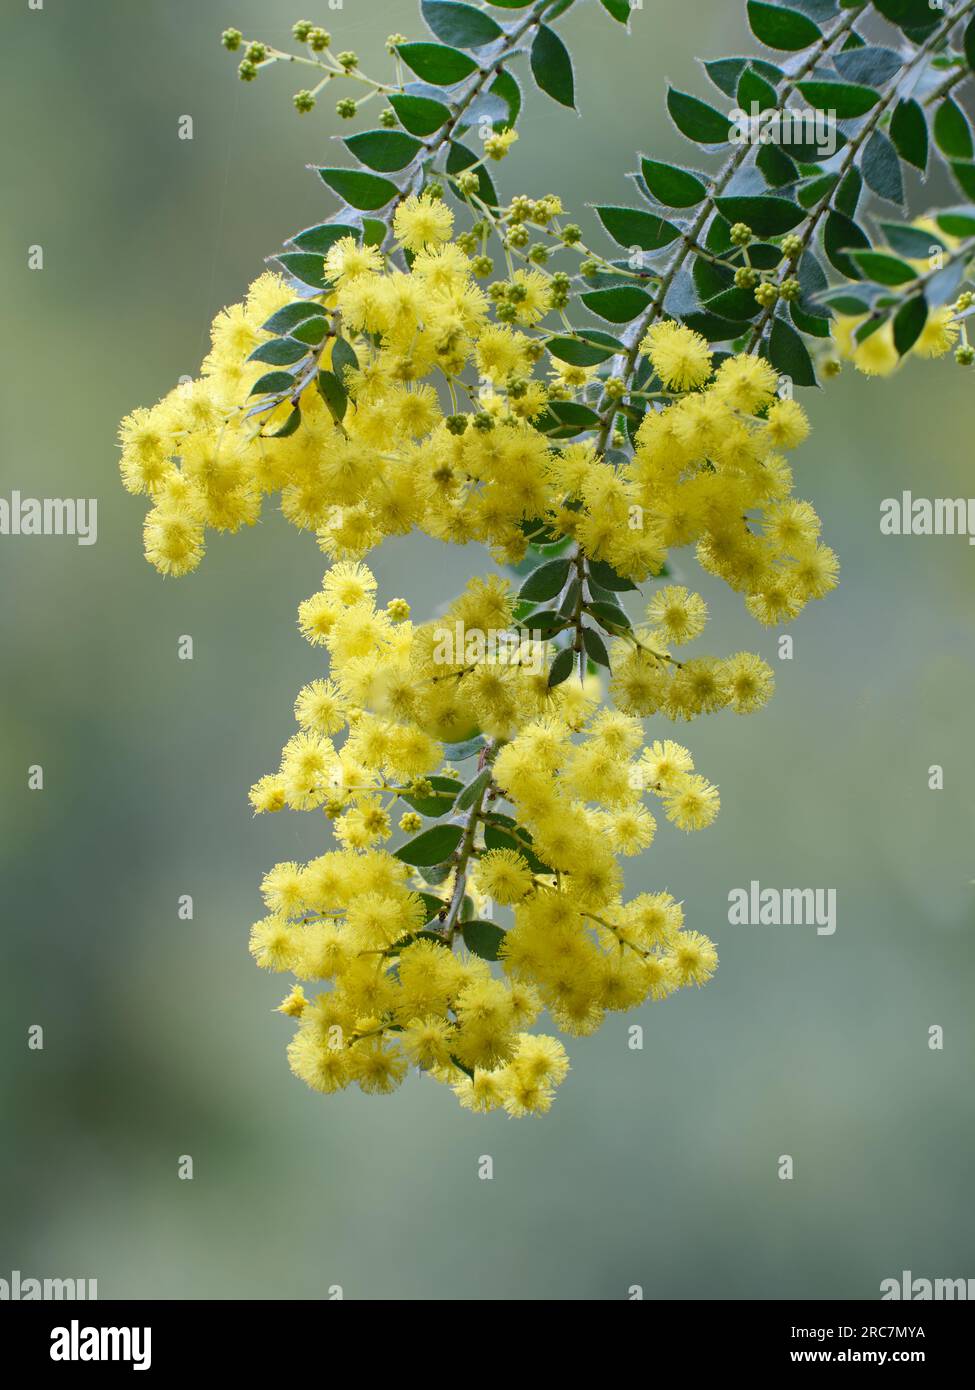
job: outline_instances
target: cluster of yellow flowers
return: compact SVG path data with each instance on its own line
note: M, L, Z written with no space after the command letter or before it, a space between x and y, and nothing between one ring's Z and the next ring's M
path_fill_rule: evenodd
M674 583L658 590L635 625L618 595L662 571L670 550L694 544L702 567L740 592L763 624L785 621L835 585L837 566L811 505L794 499L785 452L804 440L809 424L766 360L745 354L715 358L703 338L677 322L655 321L637 346L648 367L640 389L549 350L573 335L559 278L528 264L486 290L477 283L469 243L452 241L452 212L429 195L403 201L393 227L409 268L401 271L377 248L343 236L325 256L326 291L299 304L282 276L262 274L243 302L218 314L201 377L122 422L123 483L152 502L145 524L146 556L164 574L181 575L200 563L207 529L229 532L257 521L264 496L280 492L281 511L297 528L313 531L331 564L321 588L298 611L302 633L329 651L330 669L297 696L298 729L275 772L251 789L255 811L312 810L331 819L338 848L305 865L279 863L263 882L268 915L252 929L251 949L260 965L332 987L308 1000L299 982L280 1008L299 1023L289 1054L293 1070L316 1090L389 1091L412 1063L453 1087L465 1107L521 1114L546 1110L569 1065L558 1040L526 1031L543 1009L567 1033L590 1033L606 1014L708 979L717 964L713 944L684 925L680 905L663 892L625 902L618 856L640 853L656 834L648 797L678 829L701 830L718 814L718 790L696 773L688 750L668 740L644 746L643 715L688 719L726 707L747 714L770 698L773 672L755 653L677 659L672 650L699 637L708 616L703 598ZM517 597L499 575L474 580L439 621L415 625L402 598L377 607L375 579L361 559L385 537L416 530L450 543L482 542L501 564L542 557L556 580ZM621 400L647 408L629 448L610 423ZM566 443L560 405L584 406L590 437ZM495 902L514 912L507 932L484 916ZM396 801L401 831L417 837L390 851ZM477 755L467 787L453 765ZM268 365L291 363L284 391ZM549 313L563 314L558 334L540 326ZM608 708L596 664L609 668Z
M280 768L251 788L256 811L321 809L332 819L339 848L305 865L278 863L263 881L268 915L252 928L251 949L260 965L334 987L309 1002L299 984L280 1007L301 1021L288 1053L295 1073L317 1090L334 1091L356 1081L366 1091L388 1091L401 1082L410 1061L453 1088L464 1106L519 1115L547 1109L569 1066L559 1040L525 1031L545 1006L563 1032L590 1034L609 1010L621 1010L710 978L717 960L708 939L684 928L681 907L666 893L644 894L624 905L617 854L637 854L653 841L657 824L644 799L657 797L668 820L686 830L704 828L719 811L718 790L695 773L688 750L669 740L644 747L640 720L602 707L595 677L548 686L548 662L530 662L527 640L472 661L456 650L443 660L444 639L455 633L511 628L513 603L505 580L473 580L440 621L414 627L401 600L376 608L376 580L365 565L342 561L327 571L321 591L301 606L300 622L308 639L330 651L330 676L304 687L295 704L300 730L284 748ZM398 856L381 847L393 834L393 807L398 798L438 818L448 814L464 790L444 758L443 737L478 732L480 770L468 805L426 835L439 836L429 854ZM674 588L650 605L664 623L703 619L701 599ZM491 902L513 908L515 925L505 933L477 916ZM487 927L490 959L500 956L507 978L494 979L483 955ZM440 884L426 879L430 858L445 860ZM424 818L408 809L399 827L415 832Z

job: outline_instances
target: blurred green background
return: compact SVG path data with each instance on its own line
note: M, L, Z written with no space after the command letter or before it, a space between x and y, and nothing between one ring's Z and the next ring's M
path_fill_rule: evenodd
M711 986L609 1021L594 1039L569 1042L573 1069L549 1117L520 1121L462 1113L450 1093L414 1075L393 1098L317 1097L287 1072L281 979L256 971L245 949L261 874L277 860L321 852L320 824L309 815L252 819L245 794L291 734L293 694L320 666L294 625L295 605L320 584L323 557L269 508L261 527L212 545L196 576L164 583L141 558L142 505L117 484L116 421L197 369L212 313L234 299L288 233L329 216L335 206L304 164L327 161L339 120L325 107L300 120L289 107L296 73L275 71L244 89L216 38L228 23L283 46L299 10L272 0L48 0L40 12L7 0L0 60L5 157L2 488L35 496L97 496L99 543L0 537L2 972L0 1275L97 1277L101 1296L320 1298L339 1283L349 1299L621 1299L637 1284L648 1298L875 1298L886 1275L972 1277L974 757L971 735L974 553L962 538L881 538L878 502L887 495L966 496L974 490L972 380L949 362L917 365L885 383L847 373L809 401L815 435L796 457L799 493L814 501L844 565L842 588L799 620L792 664L717 584L701 584L715 611L712 646L761 650L778 667L778 697L761 716L719 716L684 731L704 772L722 786L723 814L706 834L684 838L667 826L641 865L628 860L628 888L667 887L685 902L689 922L716 938L723 964ZM577 57L581 120L531 92L521 142L502 170L505 193L557 191L583 221L587 201L624 201L635 148L695 159L662 119L665 78L705 94L695 58L750 50L740 4L703 0L679 13L648 0L628 35L592 2L563 21ZM424 616L486 560L415 539L389 544L374 558L384 596L403 593ZM729 927L726 895L756 877L763 885L836 888L839 929ZM349 0L312 14L377 72L389 30L421 36L412 0ZM44 765L44 791L27 791L27 765ZM926 789L932 763L944 764L945 790ZM46 267L27 271L27 246L40 243ZM180 635L193 635L195 660L176 659ZM479 1155L493 1155L495 1180L477 1179ZM795 1180L778 1180L780 1154L794 1156ZM194 920L176 918L182 893L194 895ZM626 1045L633 1021L646 1031L642 1052ZM944 1051L928 1050L929 1026L944 1027ZM32 1024L44 1026L44 1051L25 1045ZM181 115L193 115L195 139L176 138ZM194 1157L194 1181L177 1179L182 1154Z

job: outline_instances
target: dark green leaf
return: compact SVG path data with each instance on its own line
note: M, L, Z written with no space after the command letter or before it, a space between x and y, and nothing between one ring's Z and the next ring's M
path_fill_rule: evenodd
M756 159L756 165L769 185L774 188L780 188L795 182L799 176L797 166L789 155L785 154L779 146L771 142L760 146Z
M715 199L718 209L729 221L746 223L758 236L774 236L783 235L799 224L804 218L803 209L792 201L778 196L739 196L719 197Z
M324 277L323 259L320 255L302 252L280 252L275 259L296 279L318 290L327 289L327 282Z
M611 323L624 323L629 322L643 312L650 302L650 295L634 286L619 287L593 291L581 296L583 303L594 313Z
M875 106L879 99L879 93L870 87L842 82L813 80L798 83L798 87L803 96L817 109L834 114L838 120L850 119L865 115Z
M544 413L535 420L535 427L553 439L564 439L571 438L586 430L596 428L600 422L598 414L589 407L573 401L552 401Z
M928 158L928 132L926 119L923 110L916 100L899 100L892 115L889 129L891 138L900 157L923 172L926 170Z
M934 137L938 147L945 156L953 160L972 160L974 150L972 132L966 116L962 109L948 96L940 105L936 113L933 126Z
M757 38L769 48L792 52L804 49L817 42L822 36L820 28L807 17L793 10L756 0L748 0L747 10L750 27Z
M729 341L738 338L742 331L742 325L740 321L729 320L707 311L694 311L684 315L684 323L713 343Z
M871 86L883 87L898 73L903 65L902 57L893 50L885 47L865 46L837 53L834 58L834 65L842 78L849 82Z
M874 193L891 202L902 204L904 200L904 188L898 155L890 139L879 129L873 132L864 149L861 166L864 180Z
M427 137L443 126L450 118L450 108L438 101L424 96L410 94L394 94L389 97L389 101L405 130L416 136Z
M562 336L550 339L547 344L548 351L552 357L576 366L590 366L597 365L625 349L618 340L595 330L585 330L585 336L575 337ZM616 293L613 291L602 291L601 293Z
M732 127L728 117L706 103L691 95L670 87L667 96L667 107L673 121L679 131L695 143L707 145L719 145L727 142Z
M945 249L943 242L933 232L911 225L898 223L882 222L880 228L884 234L888 245L898 256L915 260L927 260L935 249Z
M531 573L519 591L519 600L538 602L555 597L563 588L567 580L571 562L567 559L557 559L542 565Z
M335 341L332 351L331 368L345 387L345 373L347 369L358 370L358 361L355 353L351 346L345 339L340 338Z
M628 630L632 628L632 624L627 614L617 603L611 601L593 598L587 606L587 610L606 628L619 627Z
M341 422L347 409L348 399L344 386L333 371L319 370L317 377L318 390L334 418L337 422Z
M615 20L624 25L628 25L630 14L630 0L599 0L603 7Z
M399 190L391 181L363 171L340 168L319 168L318 172L323 181L341 198L358 210L376 210L383 207L395 197Z
M534 78L540 89L562 105L573 108L575 104L573 68L571 58L562 40L549 26L542 24L537 31L531 50L531 67Z
M596 630L591 628L585 628L583 632L583 639L586 651L591 659L599 665L610 668L610 662L607 650L602 638Z
M857 280L862 278L861 272L845 251L851 248L870 248L870 240L860 227L848 217L835 211L827 216L824 232L824 248L831 264L847 278Z
M639 209L615 206L597 206L595 210L608 233L618 244L629 249L634 247L647 251L655 251L666 247L680 235L679 229L671 223L655 215Z
M831 335L830 317L807 312L798 302L792 301L789 306L790 315L794 324L801 332L811 336L827 338Z
M330 222L307 228L292 237L290 243L302 251L324 257L335 243L345 237L359 238L359 231L356 227L345 224Z
M451 140L445 164L446 173L455 175L479 163L479 156L462 143ZM479 166L476 171L478 179L477 196L489 206L493 207L498 205L498 196L490 176L484 166Z
M506 849L515 850L525 858L533 872L542 875L552 875L552 869L541 861L531 847L532 840L528 831L516 823L511 816L489 811L484 836L486 847L490 849Z
M862 176L857 168L851 167L843 178L837 190L833 200L835 209L848 218L853 218L856 213L862 189Z
M259 362L277 366L287 366L292 365L307 355L307 348L289 338L277 338L261 344L252 352L247 360Z
M497 961L500 957L500 949L503 944L505 935L503 929L492 922L484 920L472 920L462 924L462 934L466 946L473 954L486 961Z
M552 688L564 682L572 673L576 654L570 646L558 652L551 665L548 678L548 686Z
M924 328L927 318L927 303L923 293L915 296L904 303L894 316L893 325L894 340L898 353L902 356L908 352L918 339Z
M421 0L421 13L430 30L443 42L457 47L474 49L493 42L503 36L503 31L497 23L483 11L464 3L456 3L452 0Z
M767 349L768 359L778 372L790 378L796 385L805 387L817 385L814 367L809 353L800 335L793 326L777 316L773 321Z
M322 317L325 313L323 306L315 301L300 300L281 308L262 325L262 330L276 334L285 334L291 331L299 324L313 317Z
M449 87L457 84L476 70L477 62L467 54L455 48L432 43L414 42L400 45L397 51L409 67L423 81L438 86Z
M451 763L463 761L477 753L481 752L486 746L486 741L482 735L478 735L469 739L455 743L448 743L444 745L444 758Z
M975 235L975 209L960 208L946 211L936 214L936 222L940 229L949 235L963 238L967 238Z
M668 207L686 208L698 205L706 197L707 189L702 180L688 170L672 165L644 158L641 163L643 178L653 198Z
M265 395L282 396L289 393L293 389L295 384L293 376L289 373L281 371L265 373L251 388L248 396Z
M424 816L437 818L447 813L452 807L463 784L458 780L441 776L426 777L433 790L431 795L418 796L409 791L399 793L402 800Z
M950 166L952 173L966 197L975 200L975 163L959 161L952 161Z
M907 263L891 255L871 250L853 250L850 255L861 271L871 280L884 286L898 286L918 279L918 272Z
M491 780L493 770L489 767L482 770L470 783L465 786L457 798L456 807L458 811L473 807Z
M273 433L272 437L277 438L285 438L294 434L300 426L302 416L300 407L296 406L292 410L284 424Z
M760 112L777 109L779 101L775 87L758 74L750 66L745 68L739 80L736 97L739 108L750 113L754 110Z
M765 60L755 58L733 57L703 63L710 81L729 98L735 99L738 83L745 68L749 66L773 83L780 81L783 75L781 69Z
M970 69L975 70L975 17L969 20L964 34L963 45L967 63Z
M503 123L514 127L520 114L522 103L522 95L520 86L514 76L503 67L488 89L488 93L500 97L506 104L508 108L508 121Z
M742 321L750 321L759 313L760 307L752 290L734 287L725 290L707 301L704 307L710 313L715 314L724 319ZM738 331L742 331L740 322Z
M410 841L395 852L395 857L410 865L417 866L438 865L447 859L457 848L461 840L463 832L461 825L439 825L430 828Z
M410 164L423 147L421 140L402 131L380 129L358 133L346 138L343 142L357 160L371 169L386 172L398 171Z
M328 330L328 325L326 319L320 316L311 316L294 328L291 336L299 342L309 346L316 346L322 342Z
M522 629L533 634L537 633L541 638L546 638L562 630L565 626L565 619L563 615L554 610L536 610L522 617L517 625Z
M441 912L445 912L450 904L435 895L421 892L417 895L422 899L427 913L427 922L430 922L437 918Z
M937 15L930 4L930 0L874 0L875 8L888 20L904 29L927 29L937 21Z
M600 587L615 592L637 591L637 586L632 581L618 574L608 562L600 560L589 560L589 571L593 578Z

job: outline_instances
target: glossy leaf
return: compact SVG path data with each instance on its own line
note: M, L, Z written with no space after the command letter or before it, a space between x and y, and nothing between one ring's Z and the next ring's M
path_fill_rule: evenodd
M558 559L542 565L530 574L518 593L519 600L538 602L555 597L563 588L568 578L571 562L567 559Z
M817 382L812 360L800 334L794 327L783 319L776 317L773 322L767 348L768 359L777 371L787 376L798 386L816 386Z
M703 145L719 145L727 142L731 128L731 122L727 116L694 96L672 87L667 92L667 107L672 119L678 130L690 140Z
M575 102L574 76L571 58L563 40L547 25L541 24L533 41L530 58L532 73L540 89L562 105L573 109Z
M805 211L790 200L773 195L763 196L739 196L719 197L714 200L720 212L732 223L741 222L746 224L759 236L778 236L789 232L803 220Z
M749 24L754 34L766 47L791 52L802 50L817 42L822 36L821 30L811 19L795 10L757 0L748 0L747 11Z
M582 302L594 313L611 323L626 323L631 321L644 311L650 302L650 296L644 291L634 286L620 286L590 292L582 295Z
M493 922L481 919L475 919L463 923L461 929L465 945L473 954L486 961L497 961L500 957L500 952L505 936L504 930Z
M879 101L879 93L870 87L856 84L821 80L799 82L798 88L804 97L816 108L827 113L832 113L840 120L857 118L868 113Z
M923 172L926 170L928 159L928 132L927 123L923 110L916 100L899 100L891 118L889 130L891 139L900 157Z
M344 168L319 168L318 172L324 183L353 208L369 211L381 209L400 192L395 184L372 173Z
M426 137L442 127L450 118L451 113L449 107L434 99L420 95L407 93L390 95L389 101L405 130L415 136Z
M661 250L675 240L680 234L680 229L670 222L641 209L615 206L597 206L595 210L607 232L620 245L628 249L635 247L647 251Z
M879 129L873 132L864 149L861 165L864 180L869 188L879 196L894 203L904 204L904 186L897 151L889 138Z
M290 239L290 244L304 252L324 257L335 243L345 237L359 238L359 228L348 224L329 222L306 228Z
M408 864L418 867L441 864L457 849L463 834L463 827L455 825L439 825L430 828L410 841L395 852L395 857Z
M954 160L971 160L974 152L972 133L967 117L960 107L949 97L941 102L934 119L933 130L935 141L940 151L948 158Z
M371 169L383 172L393 172L401 170L411 163L423 146L422 141L414 136L401 131L380 129L358 133L344 139L344 143L357 160Z
M328 286L324 276L323 260L320 255L302 252L282 252L277 255L276 259L294 278L315 289L322 290Z
M665 206L676 208L687 208L696 206L703 201L707 193L706 185L697 175L680 167L644 158L640 164L643 178L652 197Z
M477 61L468 54L453 47L433 43L413 42L400 45L397 50L406 64L422 81L444 87L452 87L477 70Z
M904 303L894 316L893 325L894 342L898 352L902 356L912 348L925 327L928 312L926 299L922 292Z
M421 0L421 12L424 20L436 37L446 44L461 48L475 49L494 42L503 36L503 30L489 15L469 4L457 3L453 0Z

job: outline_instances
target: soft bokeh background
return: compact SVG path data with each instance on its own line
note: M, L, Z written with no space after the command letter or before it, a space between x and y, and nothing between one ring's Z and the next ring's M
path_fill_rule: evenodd
M637 1283L649 1298L876 1297L885 1275L972 1276L972 1011L975 764L971 736L974 553L963 539L881 538L878 502L907 488L930 497L973 492L973 380L949 363L919 364L885 384L845 375L809 402L816 431L795 462L844 564L843 589L802 616L773 706L756 718L701 721L687 734L703 770L721 785L725 810L711 831L685 839L667 827L628 885L671 889L721 948L722 968L710 987L608 1022L597 1038L571 1043L573 1070L548 1118L471 1117L445 1090L414 1076L393 1098L317 1097L287 1073L281 980L256 971L245 948L261 873L279 858L311 857L323 844L313 817L251 818L244 794L292 731L291 700L319 664L294 627L295 606L321 582L321 555L273 513L250 533L215 543L195 577L163 583L140 555L141 504L117 485L116 421L197 369L211 314L239 293L284 236L334 210L305 163L326 161L339 121L326 108L300 121L289 107L296 74L277 71L244 89L216 36L229 23L282 45L299 10L273 0L48 0L41 12L8 0L0 58L4 175L1 493L98 497L99 543L84 549L69 539L1 539L3 714L0 724L3 888L0 1274L97 1277L101 1296L320 1298L336 1283L353 1299L621 1299ZM502 171L506 192L558 190L568 206L625 199L633 148L694 158L662 120L664 77L705 93L693 57L749 51L740 5L700 0L682 13L648 0L629 37L591 2L565 21L579 61L581 120L532 93L521 144ZM837 889L839 931L728 926L727 892L756 878L764 885ZM376 558L382 594L403 593L426 615L483 559L419 540L389 544ZM320 20L376 70L387 31L419 32L412 0L349 0ZM720 649L754 646L775 661L775 642L710 582ZM44 272L26 270L26 247L44 245ZM27 791L27 765L44 765L44 791ZM945 790L926 789L930 764L945 765ZM778 1155L794 1156L795 1181L778 1180ZM494 1156L494 1182L477 1180L479 1155ZM181 893L195 897L194 921L176 919ZM195 660L177 661L179 635L193 635ZM45 1050L27 1050L28 1026L40 1023ZM194 116L195 139L177 140L180 115ZM642 1052L626 1046L633 1021L646 1030ZM928 1050L927 1028L944 1027L944 1051ZM195 1159L194 1181L177 1180L181 1154Z

